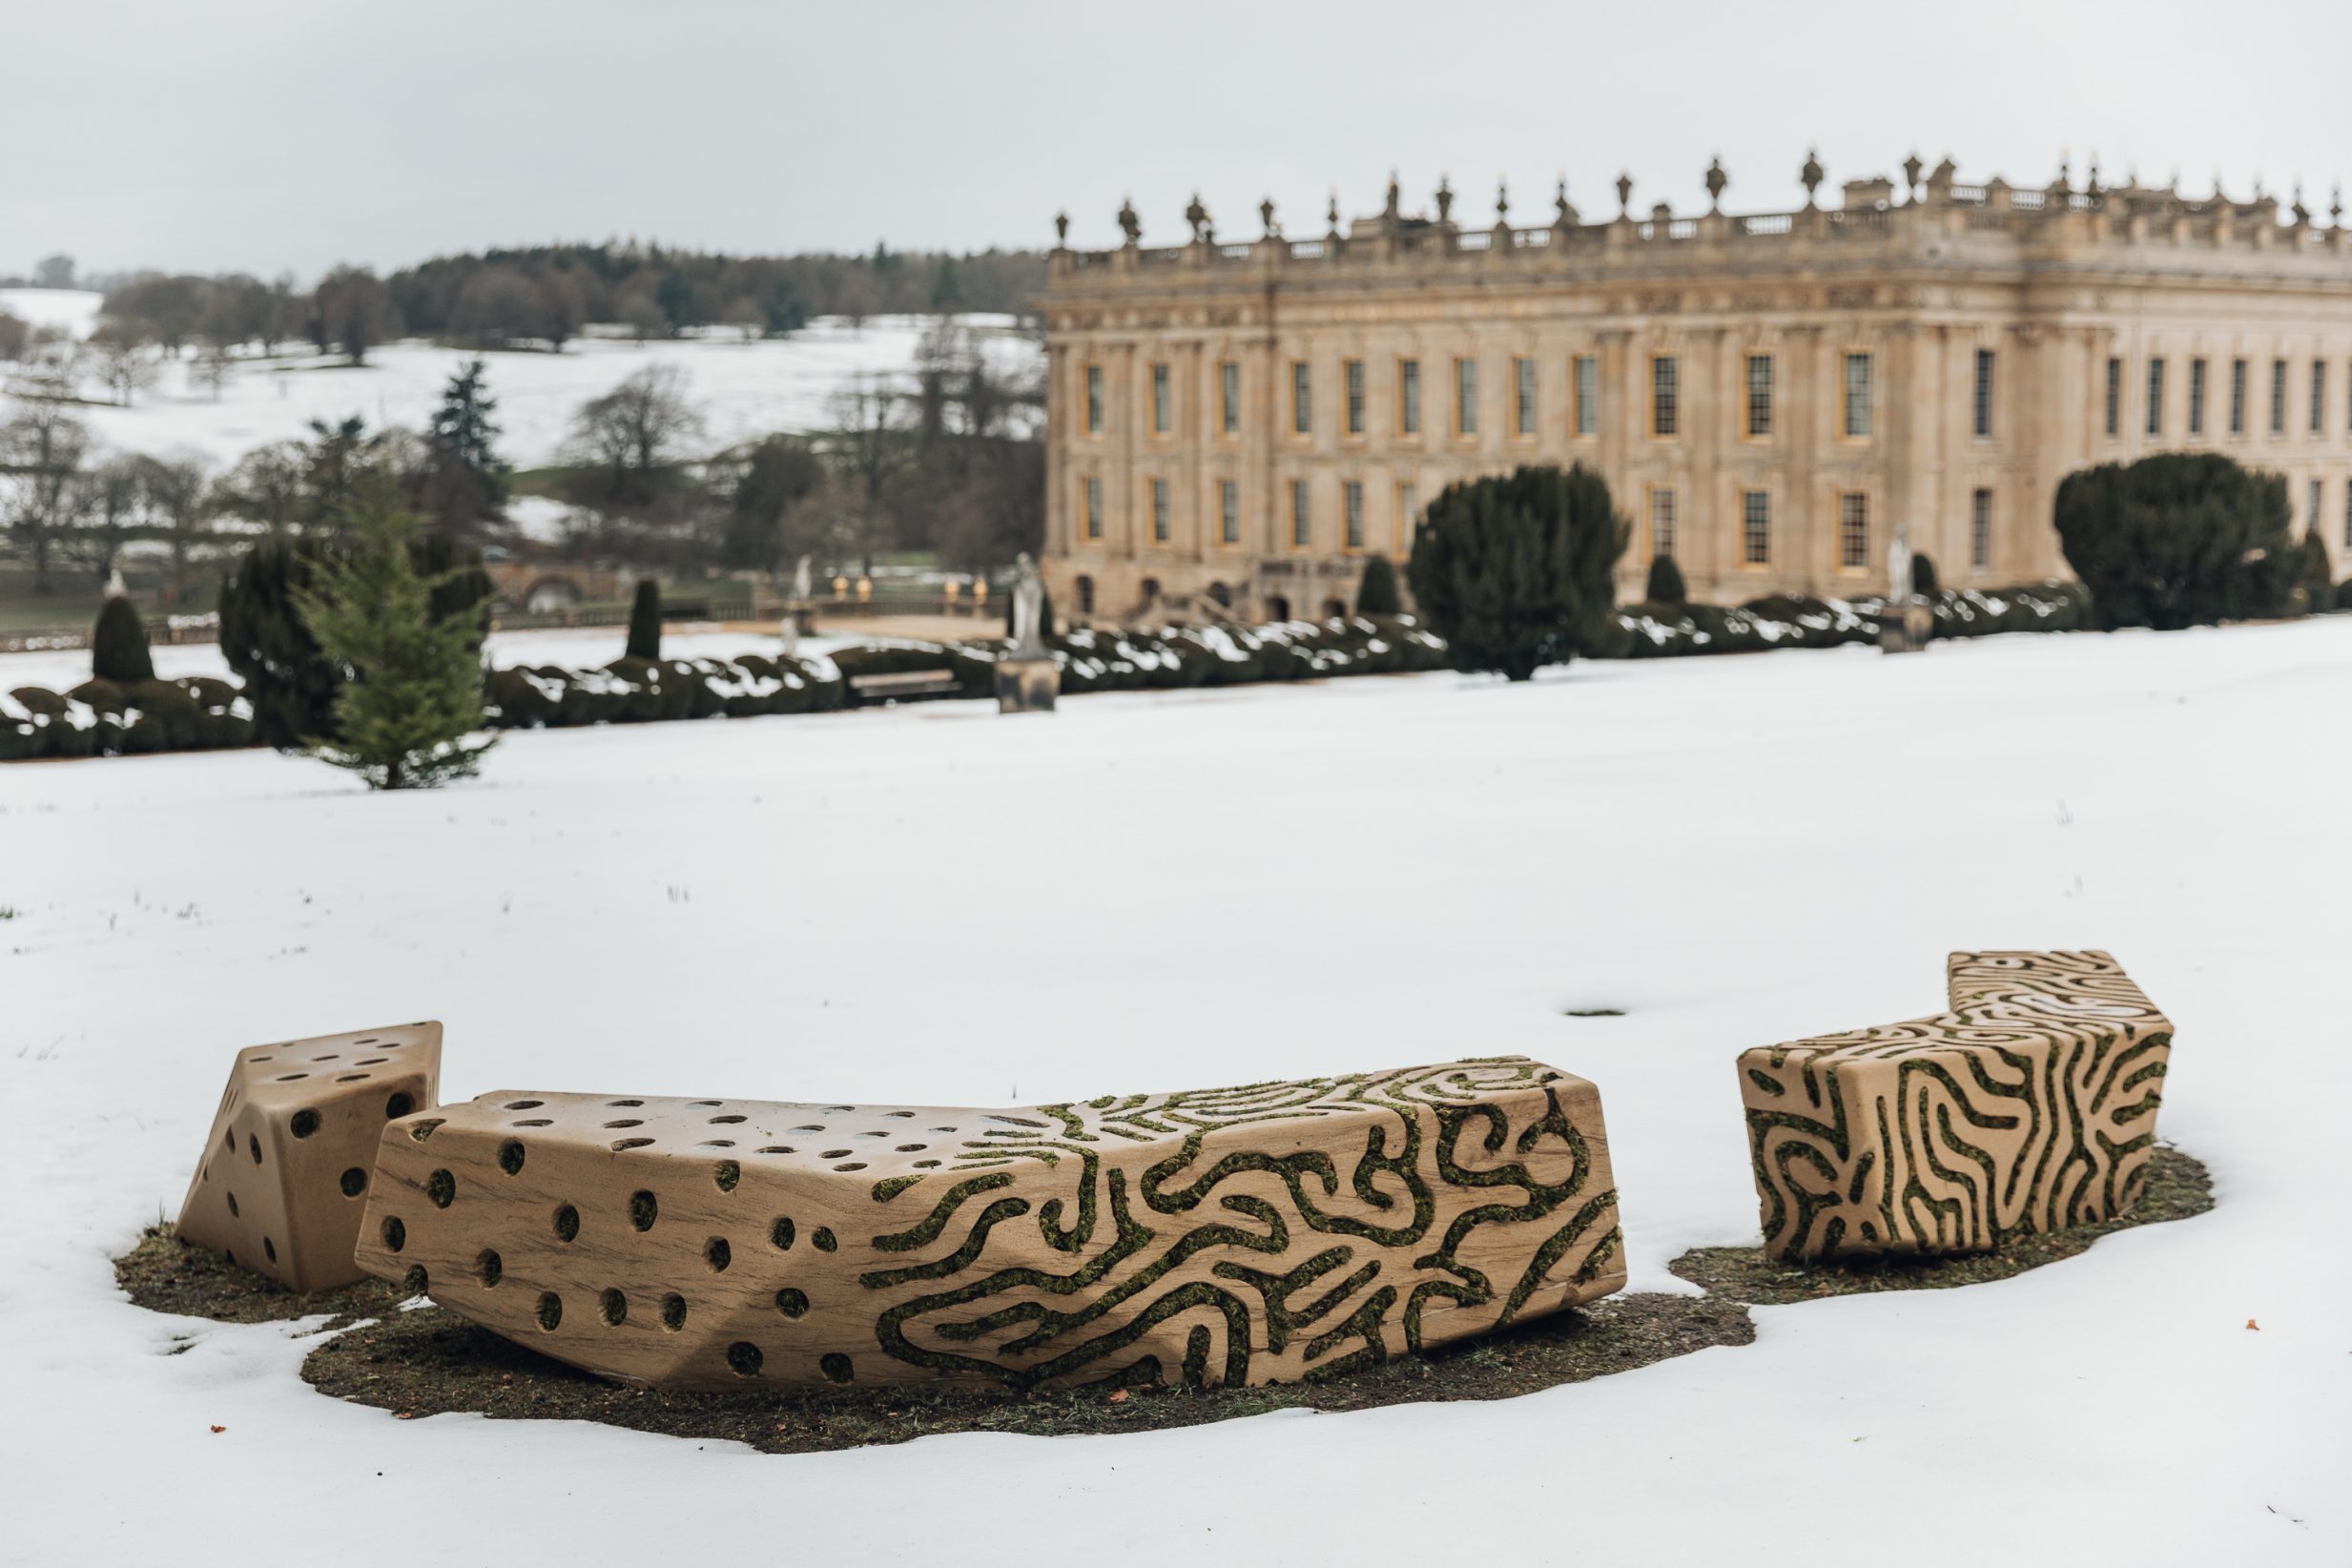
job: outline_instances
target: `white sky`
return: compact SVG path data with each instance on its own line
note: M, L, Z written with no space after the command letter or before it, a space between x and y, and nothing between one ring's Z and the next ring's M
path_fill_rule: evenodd
M730 252L1048 244L1057 209L1071 211L1073 243L1110 243L1121 196L1133 195L1150 240L1173 238L1196 185L1228 236L1254 236L1260 196L1273 195L1292 234L1315 232L1333 185L1348 214L1372 211L1393 164L1417 207L1445 170L1463 197L1456 216L1489 222L1496 175L1511 176L1515 220L1544 222L1558 172L1588 217L1614 215L1613 179L1629 168L1637 204L1702 205L1702 171L1721 152L1735 210L1794 205L1797 169L1813 143L1836 181L1952 153L1967 177L2046 184L2063 147L2103 168L2205 190L2218 170L2242 196L2258 173L2282 198L2300 175L2315 211L2352 163L2352 6L2338 0L2208 5L2174 0L1991 0L1977 9L1901 0L1655 5L1377 0L1316 6L1223 0L852 4L716 0L412 0L394 8L266 0L123 0L0 10L1 274L64 249L85 267L317 272L343 258L383 266L489 244L633 235Z

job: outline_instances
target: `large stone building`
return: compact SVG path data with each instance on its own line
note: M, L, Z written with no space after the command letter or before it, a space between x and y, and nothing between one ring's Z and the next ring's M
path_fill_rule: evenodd
M1050 373L1046 572L1058 604L1075 616L1109 622L1220 603L1244 615L1315 613L1351 599L1367 553L1406 554L1418 507L1450 482L1531 462L1596 464L1633 524L1620 596L1637 596L1653 554L1673 554L1696 596L1737 601L1766 592L1855 593L1881 588L1896 530L1955 585L2013 583L2065 572L2051 519L2054 487L2070 470L2162 448L2220 451L2288 477L2299 527L2317 526L2342 569L2352 555L2352 231L2259 195L2252 202L2061 176L2046 189L1960 184L1949 160L1925 179L1914 157L1904 178L1848 181L1840 207L1815 205L1822 170L1808 158L1802 211L1739 217L1721 211L1722 166L1707 172L1715 204L1703 216L1635 215L1625 178L1615 220L1584 223L1561 189L1548 227L1513 228L1501 194L1491 227L1463 225L1443 184L1431 217L1403 214L1393 182L1383 211L1311 238L1285 238L1266 203L1261 239L1221 240L1196 196L1185 245L1145 249L1130 208L1118 250L1054 250L1044 309Z

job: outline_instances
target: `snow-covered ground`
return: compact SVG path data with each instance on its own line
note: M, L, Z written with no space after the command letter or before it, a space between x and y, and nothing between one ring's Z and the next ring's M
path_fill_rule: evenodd
M526 664L582 669L602 667L625 651L627 627L531 629L492 632L485 644L486 660L497 669ZM29 685L61 692L91 678L93 654L86 649L0 653L0 693ZM746 653L776 654L782 646L776 632L732 629L713 625L680 623L664 628L662 647L666 656L728 658ZM196 676L234 679L217 644L159 645L151 650L157 676L168 679ZM841 635L803 638L799 646L808 651L824 651L862 638L853 629ZM986 632L989 624L980 622L976 629Z
M2334 1563L2352 1559L2352 1262L2342 1151L2352 1083L2343 996L2352 619L2205 632L1994 638L1894 660L1863 650L1576 666L1522 689L1444 675L1069 701L1058 716L1003 720L983 705L510 735L472 785L371 798L321 765L256 753L0 768L0 1105L1 1557L11 1562L242 1562L331 1541L340 1561L752 1560L999 1563L1098 1552L1126 1563ZM1515 1400L1280 1416L1119 1437L939 1436L894 1448L791 1457L582 1425L415 1419L329 1401L299 1383L297 1331L156 1317L115 1293L107 1258L176 1203L237 1045L401 1019L445 1020L447 1097L518 1087L923 1103L1036 1102L1522 1051L1602 1086L1636 1289L1681 1289L1663 1265L1683 1248L1756 1233L1733 1055L1746 1045L1936 1011L1950 947L2110 946L2179 1026L2160 1132L2212 1165L2219 1207L2001 1284L1758 1309L1759 1340Z
M578 405L651 363L677 366L705 419L709 447L716 450L762 434L824 427L833 423L829 402L837 390L867 378L902 385L930 318L882 316L855 328L841 319L821 319L790 338L746 342L728 337L648 342L578 339L559 353L488 353L486 378L503 432L498 450L516 466L529 468L558 461ZM240 368L217 399L189 381L193 361L165 361L158 385L128 409L94 405L82 412L95 434L112 447L150 453L196 452L222 468L255 446L307 436L312 419L334 423L356 413L372 426L422 427L451 374L474 354L407 340L372 350L363 368L306 357ZM0 312L84 334L95 320L100 296L85 291L0 290ZM991 361L1010 372L1034 370L1041 358L1034 342L1013 331L1011 318L975 315L963 320L985 341Z

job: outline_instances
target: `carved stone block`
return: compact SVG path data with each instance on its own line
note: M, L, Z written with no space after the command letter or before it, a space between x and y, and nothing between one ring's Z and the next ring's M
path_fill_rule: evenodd
M332 1288L364 1277L353 1256L379 1144L387 1121L433 1106L437 1098L442 1025L429 1021L252 1047L239 1052L175 1226L180 1239L225 1251L232 1261L302 1293Z
M2140 1191L2170 1054L2172 1027L2108 953L2096 951L1952 953L1948 962L1948 1014L1743 1052L1738 1061L1767 1250L1788 1257L1988 1250L2014 1233L2050 1230L2112 1217L2128 1209Z
M1060 686L1059 664L1051 657L1040 659L1007 659L999 661L995 668L996 689L1001 713L1055 711Z
M1310 1379L1593 1299L1623 1284L1617 1207L1598 1092L1591 1083L1524 1059L1498 1059L1329 1079L998 1110L501 1092L386 1127L358 1254L364 1268L533 1349L600 1374L678 1390L775 1383L950 1381L1011 1389L1117 1378L1215 1385Z

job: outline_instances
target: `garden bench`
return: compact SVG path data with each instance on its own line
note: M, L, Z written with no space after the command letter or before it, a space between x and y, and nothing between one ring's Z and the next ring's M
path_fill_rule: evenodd
M1208 1386L1309 1380L1594 1299L1626 1278L1599 1093L1591 1083L1522 1058L1502 1058L1336 1078L997 1110L500 1091L385 1128L357 1251L363 1268L532 1349L602 1375L671 1389L932 1380L1010 1389L1109 1379Z
M854 698L859 703L888 701L899 699L960 695L962 684L952 670L942 669L851 675L848 684Z
M1949 1012L1933 1017L1745 1051L1738 1061L1766 1248L1786 1258L1989 1250L2014 1233L2050 1230L2118 1216L2139 1196L2172 1044L2172 1027L2107 952L2090 951L1951 953L1948 961Z

